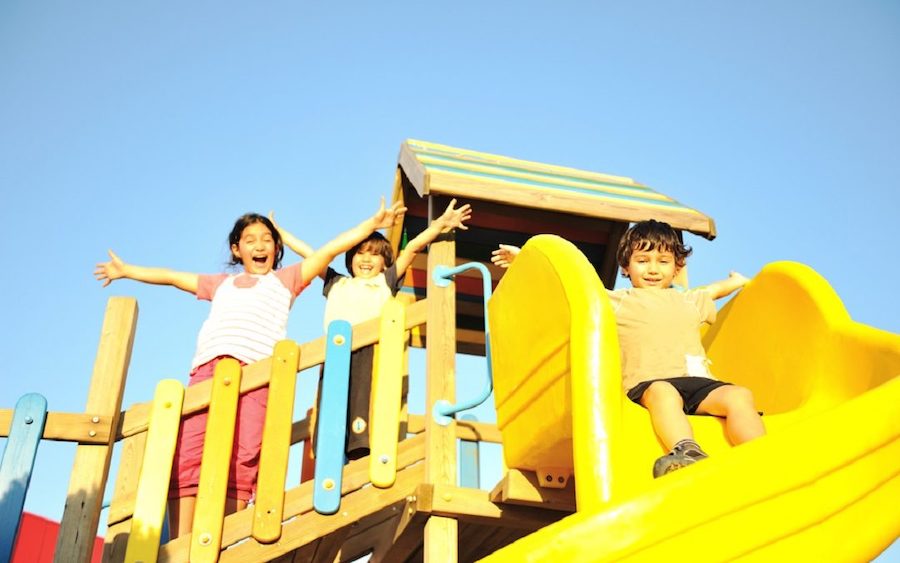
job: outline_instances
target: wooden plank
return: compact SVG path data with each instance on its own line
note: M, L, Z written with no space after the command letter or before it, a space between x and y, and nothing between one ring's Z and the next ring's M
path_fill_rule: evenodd
M308 481L288 491L285 500L284 518L287 520L304 515L312 511L313 481ZM229 547L251 536L252 525L252 511L245 510L226 516L222 544ZM410 469L414 466L420 466L425 454L424 434L406 440L399 445L398 467L402 467L401 473ZM342 484L342 494L346 496L368 484L368 461L364 459L351 461L345 468ZM187 561L192 535L186 535L175 539L161 547L159 561Z
M216 364L213 379L213 385L202 454L200 474L193 525L190 559L191 563L216 562L220 550L228 480L234 437L241 376L241 364L233 358L224 358Z
M291 551L352 524L365 516L375 513L400 501L410 494L423 477L424 469L421 464L417 464L398 474L395 486L387 489L369 487L358 490L344 498L339 512L333 515L323 515L313 511L308 512L297 518L285 522L281 540L272 544L261 544L252 539L222 551L220 559L223 563L254 561L267 561L284 553Z
M131 527L131 520L127 519L108 526L104 542L103 552L101 560L102 563L119 563L124 561Z
M150 407L150 403L140 403L132 406L122 415L115 438L119 439L146 431ZM268 385L271 369L271 359L265 359L243 367L241 385L242 393ZM212 382L208 380L191 386L186 390L182 416L200 411L208 407ZM298 365L298 372L323 363L325 355L325 336L300 345L300 361ZM380 323L377 318L353 326L353 350L378 342ZM406 328L411 329L426 322L427 300L421 300L408 306L406 312Z
M326 535L319 540L317 549L311 563L333 563L339 555L343 544L350 532L353 525L340 529L330 534Z
M370 561L374 561L379 553L386 551L392 543L395 531L405 502L399 502L370 517L361 520L357 526L351 526L351 533L344 543L335 561L355 561L371 553Z
M137 489L147 438L147 431L139 434L123 439L120 446L121 454L118 468L116 472L116 479L112 494L107 523L110 526L128 519L133 515Z
M90 444L106 444L109 440L111 417L84 413L48 412L42 438L44 440L75 442ZM9 435L9 428L13 413L13 409L0 409L0 437L5 437Z
M561 512L514 505L498 505L492 502L487 491L463 488L447 485L435 485L432 497L431 511L433 515L440 515L478 524L490 525L529 530L536 530L556 521L567 514Z
M327 330L328 342L318 417L320 421L317 427L315 481L313 503L316 510L322 514L334 514L340 508L342 471L345 459L346 423L348 408L351 344L351 326L349 322L340 320L330 322Z
M65 505L56 546L54 561L61 563L87 562L91 559L112 452L114 429L118 427L123 392L130 360L138 311L136 300L130 298L114 297L109 299L101 331L101 336L92 376L85 412L102 417L109 417L109 438L106 444L82 444L77 447Z
M371 402L373 406L370 421L369 433L370 437L370 478L373 485L382 488L391 486L395 480L397 467L397 451L403 388L405 347L406 343L404 322L405 310L403 303L395 299L391 299L384 304L381 317L381 337L377 356L378 360L373 381Z
M47 402L45 397L36 393L28 393L19 398L16 404L9 434L0 463L0 560L5 561L11 559L16 537L21 521L26 495L30 482L38 448L43 432L47 414Z
M534 472L510 469L503 478L490 493L491 501L497 503L505 503L539 507L569 512L575 512L575 488L573 478L568 481L564 489L540 487L537 476Z
M480 488L480 458L479 445L477 441L467 440L461 440L459 446L459 466L460 470L459 481L460 486L470 488ZM476 422L477 420L473 415L467 414L460 417L458 425L464 422Z
M173 461L181 419L180 415L185 387L178 381L173 379L164 379L158 383L156 387L147 436L144 461L141 467L133 517L124 561L150 563L156 561L166 513L166 504Z
M463 562L470 561L475 561L479 559L484 550L484 545L500 532L499 528L494 526L476 525L468 523L460 524L460 544L459 561Z
M609 235L609 240L601 266L597 272L605 288L610 289L614 289L616 280L619 272L619 266L617 260L617 251L619 241L628 227L628 223L617 223L612 225Z
M456 297L455 286L452 282L445 287L439 287L430 274L428 280L428 312L426 324L429 342L426 351L426 413L428 421L426 425L426 484L456 484L456 465L455 420L445 426L440 425L430 416L435 403L442 400L451 403L455 402L455 359L456 349L455 304ZM424 559L426 563L457 561L457 523L453 518L432 517L425 523L424 546ZM428 272L433 272L438 265L455 265L455 243L451 232L439 237L431 244L428 255ZM446 199L429 196L429 217L433 221L446 206Z
M269 385L269 395L265 418L254 511L253 536L262 543L275 541L280 537L284 502L285 486L291 438L297 370L299 359L299 349L296 343L290 340L282 340L275 345L272 364L272 372Z
M373 554L371 563L406 561L422 547L425 526L430 516L431 495L433 487L426 484L420 484L412 495L407 498L394 534L392 543L387 549Z

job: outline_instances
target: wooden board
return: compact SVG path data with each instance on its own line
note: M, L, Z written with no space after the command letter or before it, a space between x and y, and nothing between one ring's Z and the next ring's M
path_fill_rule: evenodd
M283 340L275 344L269 388L269 394L264 429L254 512L253 535L256 540L262 543L275 542L280 537L284 503L285 484L291 438L297 370L299 359L299 348L296 342L289 340Z
M342 471L345 457L346 423L348 407L349 381L352 327L348 321L336 320L329 324L327 334L325 359L316 448L315 484L313 502L316 511L322 514L335 514L340 506Z
M150 416L145 451L141 467L134 510L125 557L125 562L137 562L150 563L156 561L165 518L167 494L169 487L172 466L181 418L181 412L184 394L184 387L179 381L172 379L164 379L157 384Z
M384 488L393 485L396 477L397 465L397 448L402 398L403 369L405 344L405 307L398 299L392 299L386 302L382 310L378 360L373 378L371 403L372 407L369 431L370 435L370 477L374 486Z
M17 402L13 416L9 435L0 465L0 532L0 561L6 561L10 559L21 520L26 495L30 481L39 443L44 430L47 414L47 401L41 394L30 393L22 396Z
M202 456L200 477L193 526L190 559L191 563L212 562L217 560L220 549L227 488L241 378L241 367L237 360L226 358L216 364Z

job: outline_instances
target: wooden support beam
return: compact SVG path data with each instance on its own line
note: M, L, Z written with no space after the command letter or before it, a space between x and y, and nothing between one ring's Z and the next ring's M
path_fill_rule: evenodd
M432 495L431 514L455 518L461 521L518 529L536 530L552 523L563 517L566 513L513 505L498 505L492 502L487 491L444 485L435 485Z
M407 497L396 528L391 545L386 550L373 553L370 563L405 561L410 560L412 555L421 548L423 541L423 534L425 526L430 516L432 485L420 484L416 489L414 494Z
M132 350L138 311L137 302L133 298L113 297L108 302L87 400L86 412L109 417L108 442L103 444L82 444L77 447L64 511L60 526L54 561L60 563L90 562L93 546L97 531L103 495L108 475L115 433L111 431L117 427L119 422L123 392Z
M462 420L456 420L456 438L464 440L477 441L502 444L502 434L494 423L479 422ZM426 420L431 415L423 415L409 414L408 433L418 434L424 432Z
M109 442L111 416L86 413L47 412L47 420L42 437L43 440L75 442L86 444L105 444ZM0 437L5 437L9 435L9 428L13 413L13 409L0 409Z
M490 500L496 503L515 504L526 506L540 507L568 512L576 511L575 500L575 490L574 479L570 479L564 489L548 488L540 487L537 476L534 472L530 472L511 469L490 493Z
M456 343L455 282L443 287L437 285L432 275L438 265L453 267L455 263L455 241L451 232L435 240L430 246L428 254L427 319L426 325L428 337L426 352L427 375L426 380L426 483L438 485L456 485L456 428L453 420L446 426L439 425L431 415L434 404L441 400L455 402L455 365ZM452 518L432 517L425 523L424 548L424 563L457 561L458 537L457 521ZM447 198L428 197L429 222L435 220L447 205Z

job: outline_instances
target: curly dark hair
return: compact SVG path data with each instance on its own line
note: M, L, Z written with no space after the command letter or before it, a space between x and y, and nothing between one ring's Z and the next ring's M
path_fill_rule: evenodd
M636 223L629 228L620 239L617 251L617 261L620 267L627 268L633 252L637 250L644 251L655 250L673 252L676 265L680 268L684 266L687 258L692 252L692 248L683 244L676 230L667 223L651 219Z
M284 252L284 246L280 234L270 219L262 215L255 213L246 213L237 219L229 235L228 239L230 248L234 245L239 245L242 234L245 228L256 223L260 223L270 230L274 242L276 246L276 251L273 269L280 268ZM233 266L241 263L241 259L230 252L230 258L229 265Z

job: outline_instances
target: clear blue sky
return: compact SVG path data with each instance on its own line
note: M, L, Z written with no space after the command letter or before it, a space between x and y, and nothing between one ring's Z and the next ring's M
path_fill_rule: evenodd
M199 326L208 306L177 290L121 281L104 290L92 277L93 266L113 247L125 261L199 272L220 272L227 257L226 235L238 214L274 209L284 224L316 246L373 211L380 195L390 196L397 153L403 139L416 138L488 152L632 177L716 218L718 240L692 239L691 280L695 283L716 279L735 269L752 276L767 262L788 259L808 263L831 282L855 319L898 333L896 234L900 178L900 3L893 1L625 2L388 2L140 3L7 0L0 5L0 193L11 265L1 277L3 384L0 406L10 408L23 392L44 393L52 411L83 411L106 299L113 295L136 296L141 310L124 405L147 400L160 377L185 379ZM54 518L61 516L72 453L69 446L45 444L26 509ZM319 336L323 304L319 282L297 300L289 335L300 342Z

